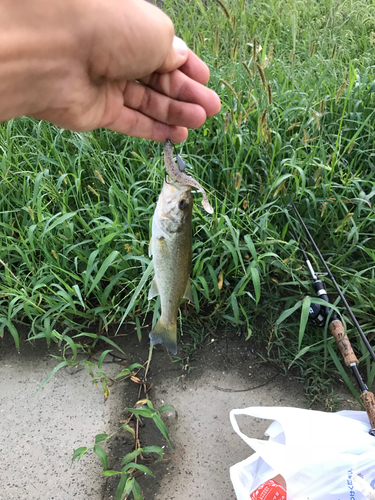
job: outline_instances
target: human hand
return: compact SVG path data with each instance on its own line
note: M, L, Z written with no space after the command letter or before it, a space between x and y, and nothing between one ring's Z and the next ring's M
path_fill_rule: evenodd
M3 97L0 106L0 120L5 120L22 114L47 120L61 127L78 131L84 131L104 127L130 135L164 142L168 136L175 143L187 138L187 129L201 126L207 117L216 114L220 108L220 101L216 93L203 86L209 79L209 68L174 35L173 23L165 14L154 6L141 0L35 0L24 2L2 0L0 8L0 93Z

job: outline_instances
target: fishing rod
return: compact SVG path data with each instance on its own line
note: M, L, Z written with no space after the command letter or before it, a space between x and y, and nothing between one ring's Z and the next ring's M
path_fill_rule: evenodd
M350 367L359 387L361 392L360 397L368 415L371 427L369 433L375 437L375 397L373 393L369 391L358 369L359 362L353 350L349 339L345 333L344 326L336 312L332 311L329 320L329 328L344 359L346 366ZM291 225L292 232L304 257L307 266L314 281L313 287L318 297L329 303L329 299L323 283L318 277L293 226ZM312 321L319 326L323 326L329 315L330 310L329 306L321 306L318 304L313 304L310 310L309 316ZM343 298L343 294L339 288L323 257L293 202L291 201L293 207L310 240L322 261L341 298ZM355 318L353 313L348 303L344 300L350 315ZM366 340L373 354L373 351L366 338ZM356 319L354 323L360 327Z
M327 264L309 231L297 209L295 205L291 199L290 202L308 237L322 262L340 297L344 304L365 345L371 356L373 361L375 361L375 353L367 339L358 322L354 314L342 292L338 285Z
M351 346L349 339L345 336L344 327L338 315L335 311L332 311L329 321L329 328L343 356L346 365L350 367L362 392L369 391L361 376L357 368L358 360ZM323 283L317 276L307 255L302 244L299 240L298 236L294 228L292 226L292 231L297 242L304 257L305 261L314 281L313 287L318 297L329 303L329 299ZM321 306L318 304L311 304L317 307L311 307L309 317L318 326L323 326L329 314L330 310L328 306Z

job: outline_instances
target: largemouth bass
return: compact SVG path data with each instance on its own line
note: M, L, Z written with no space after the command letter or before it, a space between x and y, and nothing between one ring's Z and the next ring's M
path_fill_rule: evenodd
M164 147L164 156L165 166L167 171L175 180L184 185L194 187L198 189L203 195L202 206L208 213L212 214L214 211L212 207L209 202L207 195L204 189L194 178L187 174L181 171L174 161L173 156L173 148L172 143L168 138Z
M177 316L181 298L186 298L192 302L192 297L190 281L190 269L192 257L192 216L193 200L190 185L184 185L166 176L162 190L157 203L152 223L152 235L149 254L153 256L155 276L148 295L148 300L160 294L161 306L161 315L154 328L149 334L151 345L162 344L174 354L177 354Z

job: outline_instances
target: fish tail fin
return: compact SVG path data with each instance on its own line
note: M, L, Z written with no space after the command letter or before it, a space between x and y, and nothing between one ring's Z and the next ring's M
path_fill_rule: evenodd
M177 355L177 323L168 323L160 317L155 326L149 334L150 340L151 345L161 344L165 346L172 354Z

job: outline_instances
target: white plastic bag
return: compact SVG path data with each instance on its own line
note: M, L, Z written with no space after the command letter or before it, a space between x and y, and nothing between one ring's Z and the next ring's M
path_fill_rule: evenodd
M286 479L288 500L375 500L375 437L369 434L370 425L366 412L346 411L335 413L327 413L296 408L278 407L252 407L242 410L231 410L230 419L235 432L257 453L230 468L230 475L238 500L250 500L250 495L260 484L280 474ZM262 440L248 437L240 431L235 415L245 415L274 421L264 434L270 439Z

